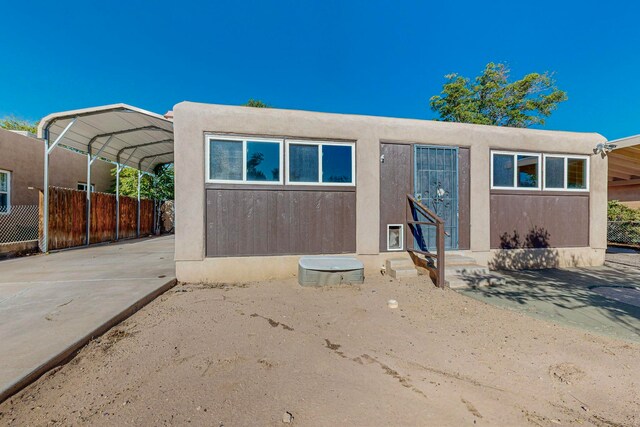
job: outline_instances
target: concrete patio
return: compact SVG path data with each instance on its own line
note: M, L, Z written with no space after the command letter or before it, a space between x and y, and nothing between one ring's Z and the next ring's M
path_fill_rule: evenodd
M518 271L500 273L505 279L504 284L486 287L473 285L475 278L468 277L469 287L458 291L463 294L486 303L526 314L538 318L612 337L631 341L640 342L640 270L633 265L639 263L635 258L625 259L620 263L618 259L607 255L607 263L604 267Z
M72 250L44 255L0 261L0 364L0 402L69 356L89 340L122 320L167 289L175 283L174 242L173 236L155 238Z

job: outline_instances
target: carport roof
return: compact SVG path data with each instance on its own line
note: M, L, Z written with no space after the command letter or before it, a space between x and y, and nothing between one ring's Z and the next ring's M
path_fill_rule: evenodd
M115 163L150 172L156 165L174 162L173 122L160 115L125 104L121 103L50 114L41 120L38 127L38 136L47 140L50 147L61 136L58 145L79 152L102 158Z
M612 147L612 151L608 153L608 175L609 185L617 186L624 185L635 185L640 184L640 135L636 135L607 142Z

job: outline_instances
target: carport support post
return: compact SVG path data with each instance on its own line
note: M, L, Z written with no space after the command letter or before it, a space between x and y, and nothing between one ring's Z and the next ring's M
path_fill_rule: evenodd
M141 183L142 171L138 170L137 192L137 236L139 239L140 235L140 215L141 211L140 206L140 199Z
M48 242L49 198L49 155L62 139L67 132L77 120L75 116L59 135L53 143L54 144L49 145L49 125L44 130L44 176L43 183L44 187L43 191L44 195L43 200L44 207L43 208L43 240L41 249L43 253L48 253Z
M49 206L49 152L48 129L45 130L44 149L44 174L43 191L44 195L43 199L43 239L41 243L41 250L44 254L48 252L48 228Z
M87 153L87 170L86 193L86 201L87 199L86 206L86 245L90 245L90 237L91 215L91 163L92 165L91 157L91 153Z
M116 241L120 240L119 239L119 230L120 208L120 194L119 190L120 182L120 176L121 166L120 164L116 164Z

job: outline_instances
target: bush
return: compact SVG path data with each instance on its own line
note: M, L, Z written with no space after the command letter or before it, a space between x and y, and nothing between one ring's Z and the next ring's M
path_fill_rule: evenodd
M617 200L613 200L608 202L608 221L613 221L636 222L640 222L640 210L630 208L624 205Z
M630 208L622 204L618 201L609 201L608 206L608 218L607 239L610 244L614 244L631 245L636 246L640 245L640 210Z

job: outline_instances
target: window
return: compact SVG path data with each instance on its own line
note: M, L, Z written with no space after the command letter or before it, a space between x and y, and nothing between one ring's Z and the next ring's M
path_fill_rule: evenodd
M492 160L491 167L492 181L491 188L498 189L521 189L540 190L540 154L534 153L520 153L498 152L491 152Z
M87 184L82 182L79 182L77 185L77 190L84 191L88 190L87 189ZM91 184L91 192L95 192L95 185L93 184Z
M403 250L403 224L387 224L387 251L399 251Z
M354 144L350 143L316 142L299 141L289 141L287 145L287 155L288 161L287 184L350 185L355 185L355 165Z
M9 213L11 209L10 200L10 193L11 189L10 184L10 172L2 170L0 170L0 214Z
M545 188L550 189L564 189L565 184L565 159L561 157L555 157L545 156Z
M545 155L545 190L574 191L588 191L588 156L562 155Z
M211 135L206 138L206 157L208 162L207 182L231 183L282 184L282 141L258 138L224 137Z

